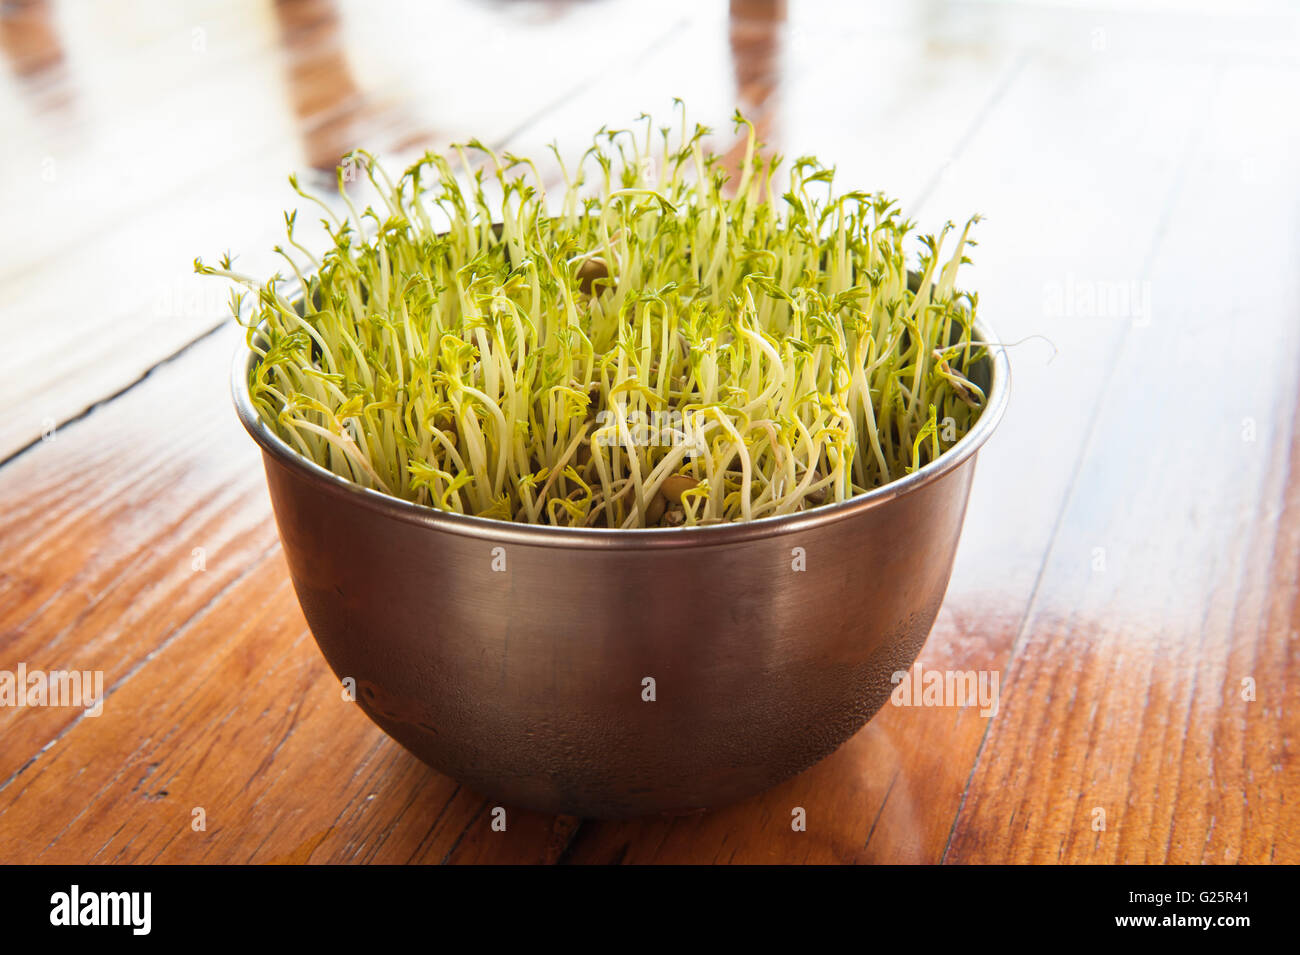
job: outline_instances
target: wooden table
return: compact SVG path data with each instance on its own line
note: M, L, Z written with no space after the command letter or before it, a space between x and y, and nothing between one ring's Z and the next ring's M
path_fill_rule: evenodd
M1283 3L1140 4L1118 11L1088 4L663 2L362 4L359 0L108 5L10 0L0 14L0 222L0 668L101 670L103 715L56 706L0 708L0 862L1300 862L1300 277L1300 15ZM511 811L507 832L492 831L488 802L416 761L346 702L311 638L292 591L256 453L231 411L225 373L237 339L219 283L190 274L191 259L235 249L247 271L270 270L292 169L319 186L344 151L360 143L394 160L471 135L525 153L554 139L571 155L599 125L667 111L675 94L731 148L730 111L740 104L781 152L835 161L842 181L891 192L927 230L983 212L971 282L985 316L1014 347L1012 407L981 460L949 595L921 659L923 668L998 673L1000 708L889 706L836 754L770 793L704 815L613 824ZM791 830L794 806L806 808L807 831Z

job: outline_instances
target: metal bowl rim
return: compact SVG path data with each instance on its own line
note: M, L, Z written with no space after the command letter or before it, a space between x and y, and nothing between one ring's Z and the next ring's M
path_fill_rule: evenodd
M991 382L985 408L976 423L954 446L917 471L845 501L819 506L793 514L698 526L670 528L570 528L502 521L440 510L366 488L332 472L299 453L264 422L252 404L247 384L257 356L242 339L231 364L231 391L239 419L266 456L332 494L389 518L441 531L497 543L574 548L641 549L717 546L805 531L846 520L937 481L974 457L999 423L1008 401L1011 369L1004 349L986 321L976 318L972 329L987 346L992 364Z

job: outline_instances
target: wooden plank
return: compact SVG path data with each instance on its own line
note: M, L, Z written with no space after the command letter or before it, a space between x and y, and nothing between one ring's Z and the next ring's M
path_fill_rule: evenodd
M1300 204L1292 187L1300 170L1300 119L1279 116L1262 104L1300 97L1300 69L1236 64L1226 68L1205 108L1209 120L1151 272L1152 323L1131 330L1104 400L1007 677L1006 716L991 726L951 845L951 860L982 862L1294 862L1300 859L1300 810L1293 801L1300 775L1291 758L1300 724L1285 707L1300 672L1300 435L1297 431L1300 322L1290 264L1300 253ZM1222 242L1239 233L1250 241Z

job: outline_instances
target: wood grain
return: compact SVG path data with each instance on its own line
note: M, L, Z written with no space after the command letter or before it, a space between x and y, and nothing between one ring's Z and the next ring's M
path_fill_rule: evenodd
M103 669L106 694L102 716L56 707L5 708L0 776L0 807L6 860L53 862L225 861L443 861L460 858L546 861L558 857L570 822L511 812L508 841L466 831L489 810L482 799L434 773L382 735L343 695L311 640L288 581L254 451L231 414L202 414L226 401L221 371L238 340L229 328L110 405L0 471L6 499L17 502L5 527L3 667ZM61 547L32 546L31 533L52 522ZM42 510L49 499L73 502L79 528L67 528L70 515ZM195 808L205 811L205 831L190 828ZM82 460L83 448L103 447L102 459ZM204 549L201 569L195 569L195 547ZM312 779L310 801L303 801L305 779Z
M1254 272L1261 245L1285 261L1300 255L1300 201L1277 193L1300 172L1300 129L1252 120L1250 113L1271 92L1290 99L1300 95L1300 70L1234 66L1222 69L1205 104L1206 121L1150 271L1151 323L1129 329L1095 419L1008 676L1007 718L992 725L951 845L951 858L972 861L1189 862L1294 861L1300 858L1300 806L1287 796L1297 791L1296 725L1285 709L1295 701L1300 598L1298 397L1300 318L1290 271ZM1188 270L1206 245L1250 222L1253 242L1216 251L1214 269ZM1184 388L1152 387L1152 378L1175 370ZM1230 203L1205 201L1226 183L1232 183ZM1267 156L1271 172L1256 171L1247 160ZM1096 809L1106 812L1104 832L1091 826Z
M668 4L649 16L633 3L363 5L312 1L136 8L111 24L92 7L10 4L0 19L0 120L8 131L0 206L25 228L0 230L0 328L15 345L0 358L0 667L101 669L108 693L102 717L60 707L0 708L0 862L628 862L1300 862L1300 772L1295 759L1300 661L1300 330L1294 264L1300 256L1300 115L1300 16L1283 6L1202 5L1197 13L1007 4ZM998 674L1000 707L888 707L840 750L804 774L744 803L696 815L610 824L508 810L505 833L490 828L492 804L418 763L346 701L312 641L289 584L255 450L229 410L225 372L237 333L218 326L222 299L187 276L192 256L241 248L248 270L267 268L289 169L323 170L358 142L396 158L473 134L520 152L579 149L597 126L664 110L681 95L734 162L731 109L744 106L775 149L834 160L843 181L891 191L926 229L983 212L970 280L998 336L1014 345L1011 409L981 458L948 598L920 661L924 668ZM534 83L483 65L516 62L548 50ZM456 79L471 69L481 82L471 99ZM444 60L428 62L429 37L438 37ZM793 809L806 811L807 831L790 828Z

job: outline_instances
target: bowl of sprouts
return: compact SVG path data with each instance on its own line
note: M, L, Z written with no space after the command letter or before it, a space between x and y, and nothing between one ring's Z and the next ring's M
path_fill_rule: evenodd
M295 236L296 214L287 215L286 270L265 280L237 272L230 258L196 269L234 282L234 310L248 331L233 364L232 387L238 415L261 449L275 518L303 614L344 691L389 735L433 767L507 806L601 818L692 811L740 800L793 776L834 751L880 709L927 639L948 583L978 452L1004 411L1009 383L1006 357L959 279L977 219L922 236L884 194L837 190L833 170L810 156L790 162L766 152L746 118L735 116L746 147L734 170L708 148L711 132L682 116L668 126L599 131L581 158L530 160L472 142L427 154L393 177L368 153L352 153L339 169L339 202L319 202L328 239L323 254ZM362 209L352 196L360 182L376 200Z

